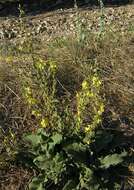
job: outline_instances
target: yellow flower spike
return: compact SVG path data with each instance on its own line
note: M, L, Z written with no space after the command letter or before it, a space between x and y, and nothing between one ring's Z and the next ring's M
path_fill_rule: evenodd
M48 126L49 122L48 118L47 117L43 119L42 119L40 123L40 124L42 128L46 128Z
M89 88L89 85L87 81L85 79L82 83L82 89L85 90Z

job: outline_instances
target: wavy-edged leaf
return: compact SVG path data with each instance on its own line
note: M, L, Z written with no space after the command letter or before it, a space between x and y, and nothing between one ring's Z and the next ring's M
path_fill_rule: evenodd
M40 143L42 139L40 135L36 134L27 134L29 135L25 135L23 139L26 141L31 143L33 147L37 146L39 143L40 145Z
M103 158L101 158L99 159L101 164L101 166L99 167L106 169L110 167L111 166L115 166L123 162L124 159L123 159L126 155L127 157L127 152L123 151L125 152L123 152L120 154L115 154L109 155Z

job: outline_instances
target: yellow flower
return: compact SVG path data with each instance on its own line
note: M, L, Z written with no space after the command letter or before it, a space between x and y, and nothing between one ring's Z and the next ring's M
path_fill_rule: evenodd
M93 92L88 91L87 94L86 92L87 97L93 97L94 96Z
M89 85L87 81L85 79L82 83L82 89L85 90L89 88Z
M91 140L88 140L84 142L87 143L89 145L92 141Z
M98 111L98 114L101 115L104 111L104 104L102 102Z
M104 112L104 104L102 103L100 107L100 111L103 112Z
M93 125L96 126L96 125L101 123L101 119L99 115L97 113L94 117L94 120Z
M48 126L49 122L48 118L46 117L47 118L43 118L40 123L40 124L42 128L46 128Z
M53 71L55 71L57 67L56 63L54 62L50 62L50 69Z
M92 81L94 86L99 87L101 85L101 81L100 80L97 76L93 76Z
M87 144L90 144L90 141L86 141Z
M6 58L7 63L8 62L12 62L13 61L13 57L11 56L10 56Z
M38 61L36 63L36 68L39 70L43 70L46 64L46 63L43 59L39 58L38 57Z
M32 115L37 116L35 117L40 117L41 115L38 111L34 110L32 111Z
M101 123L101 119L99 117L96 121L97 124L100 124Z
M91 131L92 131L92 125L87 125L89 126L85 127L85 133L87 133Z
M37 62L36 65L37 69L42 70L44 69L44 66L42 62Z
M33 98L29 97L28 99L27 97L27 100L29 104L30 105L34 105L36 102L37 101Z
M26 87L25 90L26 94L30 95L31 94L31 90L30 87Z

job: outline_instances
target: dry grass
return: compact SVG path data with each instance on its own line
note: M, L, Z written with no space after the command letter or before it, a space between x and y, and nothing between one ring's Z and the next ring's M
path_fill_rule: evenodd
M26 190L28 187L29 180L31 179L33 174L32 171L26 169L21 167L16 168L16 166L12 166L11 168L8 168L8 170L5 170L0 173L0 181L1 181L0 185L0 189L3 190Z
M100 49L99 52L100 52L97 58L98 62L100 65L103 79L104 83L104 91L106 96L106 100L108 109L112 112L118 119L122 119L128 117L132 122L133 118L134 112L133 108L134 104L133 105L134 99L134 65L133 67L134 51L133 47L134 43L133 40L133 36L130 32L126 35L121 35L117 33L116 32L116 37L117 38L113 39L110 34L100 45Z

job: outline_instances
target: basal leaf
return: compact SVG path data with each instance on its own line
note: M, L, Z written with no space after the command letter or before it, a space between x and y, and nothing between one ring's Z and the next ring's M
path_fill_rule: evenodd
M56 145L61 143L62 139L62 135L57 133L53 135L50 139L48 145L48 150L49 152L53 150L55 146Z
M24 135L24 140L30 142L34 148L36 146L39 144L40 144L41 140L42 139L40 135L34 134L30 134L25 136Z
M45 170L51 167L49 166L52 164L52 160L50 157L49 159L45 156L47 155L41 155L37 157L34 159L34 161L35 165L42 170Z
M122 161L123 163L123 159L127 154L127 152L123 152L120 154L115 154L109 155L103 158L101 158L99 159L101 163L101 168L105 168L106 169L110 167L111 166L115 166L121 163Z
M62 140L62 135L58 133L57 133L50 138L52 139L54 144L57 145L55 144L60 144Z

